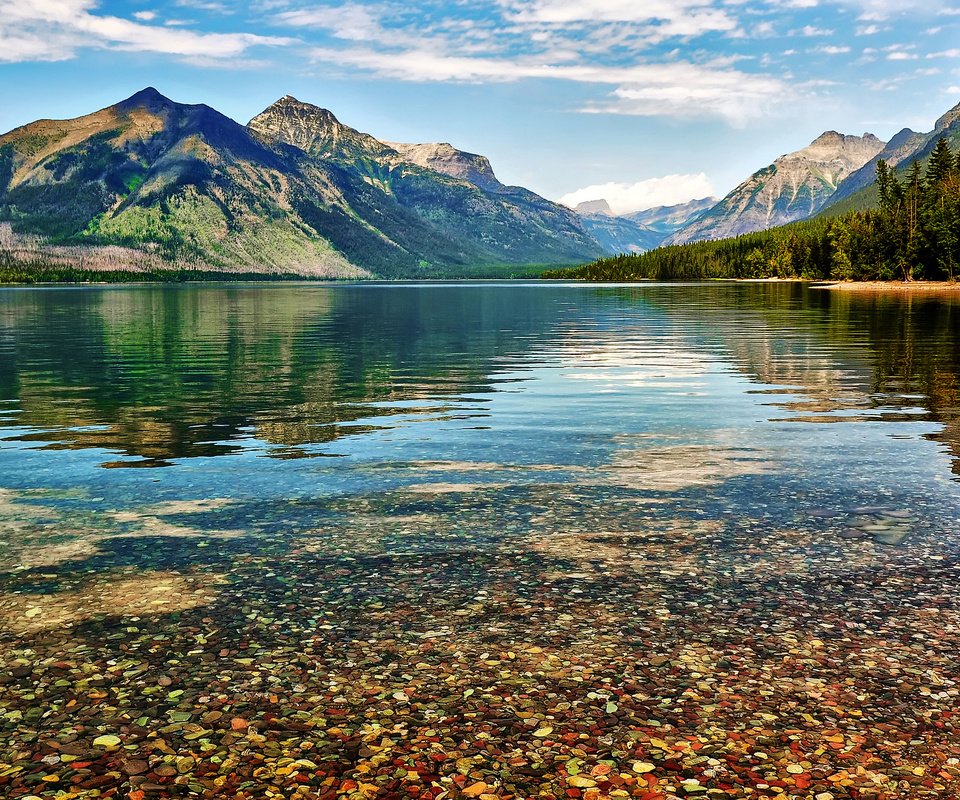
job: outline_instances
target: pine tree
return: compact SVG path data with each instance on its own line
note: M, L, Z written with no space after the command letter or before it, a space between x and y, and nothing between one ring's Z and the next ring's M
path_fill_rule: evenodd
M960 178L957 162L946 140L942 137L938 142L929 162L926 174L926 191L924 197L923 222L927 249L930 255L930 261L935 262L941 273L935 277L945 277L952 282L956 273L958 254L957 185Z
M882 212L887 213L891 211L893 205L897 180L885 160L881 159L877 162L876 169L876 184L878 192L880 208Z
M955 158L946 139L941 137L938 141L928 163L926 175L926 183L933 191L937 191L938 186L948 180L956 171L958 167L958 162Z
M920 270L922 245L921 238L921 213L924 189L923 171L919 161L914 160L911 165L904 190L904 223L900 253L899 264L905 281L911 281Z

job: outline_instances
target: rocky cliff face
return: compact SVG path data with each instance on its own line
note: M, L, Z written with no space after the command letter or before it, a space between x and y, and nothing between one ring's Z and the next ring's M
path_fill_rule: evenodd
M942 135L950 131L954 131L960 122L960 103L936 121L934 135L938 134Z
M830 130L802 150L780 157L771 165L757 172L730 193L713 208L702 214L672 237L669 243L680 243L708 239L718 239L766 229L809 217L818 212L836 192L843 179L861 168L883 150L885 144L871 133L863 136L846 136Z
M496 177L489 161L486 157L459 150L446 143L406 144L388 142L387 145L396 151L407 161L420 166L467 182L487 191L498 192L506 188Z

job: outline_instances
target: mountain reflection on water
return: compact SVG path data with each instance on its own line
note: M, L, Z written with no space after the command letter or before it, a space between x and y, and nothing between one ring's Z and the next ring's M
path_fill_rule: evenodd
M814 417L852 410L887 419L897 409L911 417L924 412L944 426L933 434L956 450L960 357L960 310L955 296L868 296L807 290L797 286L743 285L644 286L620 288L476 285L327 287L313 286L231 286L21 290L0 295L0 399L8 440L57 448L99 448L136 463L165 464L181 458L230 454L251 446L281 456L320 454L313 446L391 424L390 416L449 415L465 404L467 416L483 418L484 395L526 380L538 364L601 352L628 359L648 342L668 336L684 342L686 366L696 369L718 360L755 382L792 389L801 398L782 407Z

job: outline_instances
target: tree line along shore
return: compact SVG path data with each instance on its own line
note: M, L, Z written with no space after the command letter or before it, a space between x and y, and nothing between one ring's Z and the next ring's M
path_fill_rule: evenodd
M901 177L884 161L877 162L877 208L831 217L823 216L777 228L731 238L664 247L636 255L619 255L571 269L548 271L543 277L603 281L745 279L800 279L821 281L892 282L940 282L953 285L960 270L960 153L954 153L945 139L939 141L925 168L917 161Z

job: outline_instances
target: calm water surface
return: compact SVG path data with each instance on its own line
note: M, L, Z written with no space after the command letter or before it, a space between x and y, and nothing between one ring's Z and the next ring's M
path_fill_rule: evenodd
M701 796L708 786L727 796L938 798L960 796L956 717L960 639L960 297L840 295L791 285L288 285L13 289L0 291L0 795L57 797L63 788L128 797L438 798L463 796L502 797Z
M128 515L165 503L218 500L219 508L191 515L190 529L236 530L245 536L282 535L292 547L299 532L332 515L342 522L358 512L390 515L418 494L424 509L437 502L445 524L471 540L523 534L536 524L530 491L567 503L565 523L587 527L618 497L657 497L660 514L760 516L774 525L814 525L827 537L849 528L860 506L910 512L918 530L939 530L960 518L957 460L960 451L960 304L948 299L847 296L790 286L660 285L656 286L454 285L156 287L6 290L0 294L0 481L12 523L22 508L31 522L6 538L5 566L13 572L45 559L42 548L71 542L64 518L93 537L131 532ZM414 527L381 539L383 548L460 548L460 535L437 539L435 527ZM470 505L449 502L487 490L483 498L512 523L477 528ZM41 504L58 521L41 525L32 506ZM108 548L121 560L129 537Z

